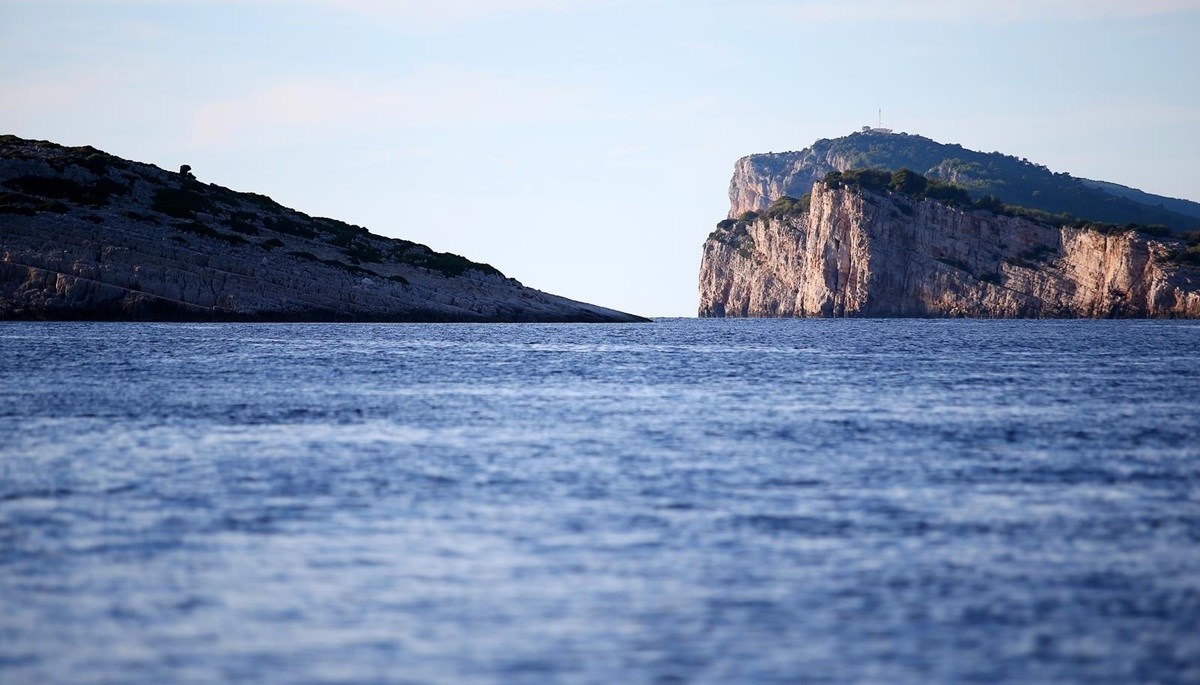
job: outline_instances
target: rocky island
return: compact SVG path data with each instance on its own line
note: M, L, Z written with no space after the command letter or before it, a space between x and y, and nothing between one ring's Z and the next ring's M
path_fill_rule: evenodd
M552 295L523 286L491 266L405 240L386 238L338 220L309 216L254 193L239 192L196 180L186 166L175 172L113 156L90 147L68 147L10 136L0 136L0 319L250 321L426 321L623 322L644 321L640 317Z
M851 135L850 146L826 140L803 152L752 156L738 161L730 193L732 215L717 226L704 245L699 281L701 317L977 317L984 318L1139 317L1200 318L1200 234L1186 231L1200 225L1200 204L1148 195L1122 186L1078 179L992 152L990 166L974 161L936 159L938 149L922 158L911 151L941 145L916 136L868 133ZM1005 178L1002 161L1031 172L1019 179ZM923 173L886 167L907 162L915 166L934 161ZM1158 225L1133 224L1132 219L1156 219Z

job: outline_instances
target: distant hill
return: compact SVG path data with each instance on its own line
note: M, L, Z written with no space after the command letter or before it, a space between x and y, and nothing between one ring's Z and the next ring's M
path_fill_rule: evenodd
M1126 198L1142 204L1157 206L1171 212L1187 216L1200 218L1200 202L1194 202L1189 200L1165 197L1149 193L1115 183L1079 178L1084 184L1101 190L1112 195Z
M509 278L491 266L449 253L438 253L421 244L372 234L365 228L332 219L312 217L253 193L239 192L195 179L186 165L177 173L114 156L90 147L70 147L0 135L0 319L198 320L203 321L524 321L619 322L643 320L638 317L537 291Z
M749 155L738 161L730 188L731 218L748 211L763 211L781 196L801 197L829 172L862 169L896 170L904 168L966 188L974 198L993 194L1005 203L1095 221L1118 224L1162 225L1179 232L1200 229L1200 203L1155 195L1113 183L1080 178L1054 171L1030 161L997 152L985 153L915 135L900 133L860 132L839 138L819 140L809 147L799 151Z

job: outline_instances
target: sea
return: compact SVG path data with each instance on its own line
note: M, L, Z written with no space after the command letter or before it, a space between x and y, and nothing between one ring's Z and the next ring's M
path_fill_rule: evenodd
M0 323L0 684L353 683L375 684L1200 683L1200 321L736 320L666 319L632 325Z

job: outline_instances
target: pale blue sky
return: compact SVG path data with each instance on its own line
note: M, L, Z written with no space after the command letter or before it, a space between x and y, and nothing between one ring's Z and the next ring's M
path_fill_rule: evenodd
M194 0L0 0L0 132L101 149L168 168L190 163L200 179L270 195L284 204L485 261L533 287L645 315L694 315L701 243L727 209L727 187L734 160L748 153L794 149L854 131L883 107L885 126L985 151L998 150L1081 176L1114 181L1164 195L1200 199L1200 0L819 1L621 0Z

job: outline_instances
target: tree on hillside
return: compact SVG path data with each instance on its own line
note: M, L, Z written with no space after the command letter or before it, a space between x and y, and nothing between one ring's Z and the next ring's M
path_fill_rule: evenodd
M927 179L923 176L907 168L901 168L892 174L890 182L890 187L894 190L903 194L911 196L915 196L925 192L927 185Z

